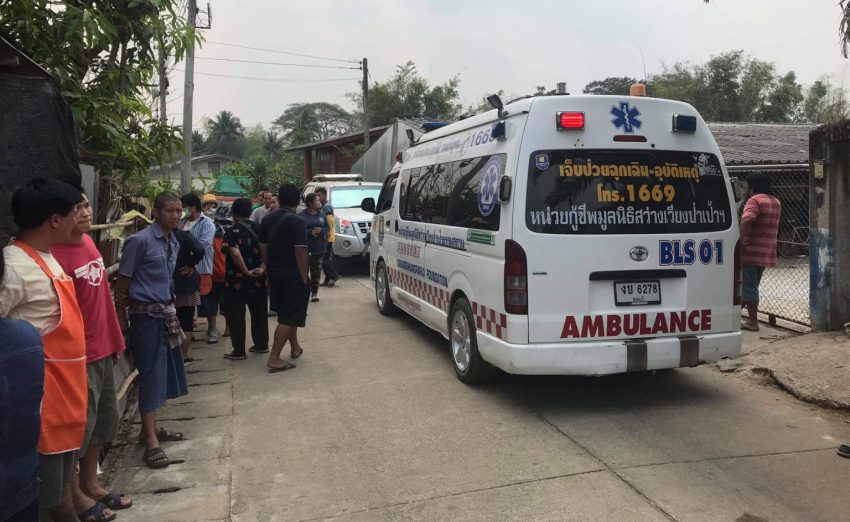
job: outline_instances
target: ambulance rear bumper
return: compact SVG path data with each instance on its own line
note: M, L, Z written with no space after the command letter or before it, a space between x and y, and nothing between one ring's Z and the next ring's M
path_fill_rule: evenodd
M478 349L484 360L508 373L535 375L601 375L661 369L696 366L736 356L740 353L742 336L740 331L712 334L616 341L578 342L532 344L511 344L480 331L478 335Z

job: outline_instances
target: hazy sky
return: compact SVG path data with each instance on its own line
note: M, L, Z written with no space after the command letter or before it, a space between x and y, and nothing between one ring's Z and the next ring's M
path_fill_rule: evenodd
M396 66L411 59L432 83L441 83L458 74L463 105L475 104L484 95L501 89L516 95L531 93L538 84L553 88L557 81L566 81L570 92L579 94L585 83L610 76L643 77L642 48L648 75L661 71L661 64L684 60L700 63L715 54L739 48L759 59L775 62L779 72L794 71L805 86L824 74L832 75L835 84L850 83L850 61L841 58L838 37L838 0L714 0L707 6L700 0L488 0L212 0L212 28L203 32L207 42L197 56L275 62L347 66L355 65L224 46L212 43L217 42L351 60L367 57L373 81L386 81ZM257 81L196 75L194 117L198 129L202 118L228 108L249 125L260 123L267 127L290 103L326 101L353 108L345 93L359 89L360 71L250 64L198 59L195 72L249 77L315 81L309 82ZM179 124L182 109L183 72L172 72L168 109Z

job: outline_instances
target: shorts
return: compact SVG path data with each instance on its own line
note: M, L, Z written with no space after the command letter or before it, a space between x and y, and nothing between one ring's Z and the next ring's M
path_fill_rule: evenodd
M224 288L223 283L211 283L211 290L205 295L201 294L201 304L198 308L198 315L201 317L211 317L217 315L221 294ZM201 276L204 277L212 277L210 276Z
M61 502L66 490L70 485L72 475L75 471L76 450L62 453L46 455L39 453L38 475L39 481L39 490L38 499L39 509L48 509L57 507Z
M130 319L129 348L139 373L138 382L139 409L141 413L154 412L162 406L167 399L173 399L188 394L188 389L182 353L179 347L171 348L170 334L165 319L142 314L132 314Z
M111 442L114 438L118 429L119 418L117 392L113 372L114 363L111 356L87 364L88 390L87 420L83 445L79 451L79 458L85 454L88 445L101 445Z
M751 302L759 300L759 287L765 267L760 267L748 265L744 265L742 268L742 284L741 297L743 302Z
M182 331L188 336L192 334L194 327L195 306L178 306L176 310L177 317Z
M307 309L310 297L310 285L305 283L299 278L277 277L269 277L271 309L277 312L278 324L297 327L305 327L306 321Z

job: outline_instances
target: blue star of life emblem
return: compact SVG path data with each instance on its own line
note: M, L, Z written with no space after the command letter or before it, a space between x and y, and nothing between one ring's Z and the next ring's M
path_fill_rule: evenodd
M640 129L642 125L642 121L637 118L642 114L637 107L630 107L628 102L620 102L619 106L613 106L610 111L610 114L614 116L612 123L617 128L623 128L623 131L627 133L633 133L635 128Z

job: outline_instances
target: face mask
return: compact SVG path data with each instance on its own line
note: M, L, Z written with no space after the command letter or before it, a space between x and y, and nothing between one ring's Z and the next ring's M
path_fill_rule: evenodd
M216 211L216 209L214 208L210 208L206 210L205 209L204 213L206 216L211 217L215 215Z

